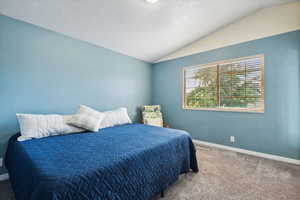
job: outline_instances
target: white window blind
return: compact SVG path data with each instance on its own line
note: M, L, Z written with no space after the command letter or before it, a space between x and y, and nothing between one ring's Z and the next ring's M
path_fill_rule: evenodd
M227 60L209 64L184 68L184 103L183 107L186 109L213 110L257 112L264 112L264 82L263 78L264 68L264 55L257 55L249 57Z

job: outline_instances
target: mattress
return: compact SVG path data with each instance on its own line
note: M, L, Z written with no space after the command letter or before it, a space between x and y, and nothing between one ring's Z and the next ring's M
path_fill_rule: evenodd
M198 172L195 149L190 136L186 131L136 124L125 125L102 129L98 132L90 132L49 137L17 142L18 133L10 138L6 154L5 163L9 173L12 186L17 200L139 200L149 200L175 182L180 174L191 171Z

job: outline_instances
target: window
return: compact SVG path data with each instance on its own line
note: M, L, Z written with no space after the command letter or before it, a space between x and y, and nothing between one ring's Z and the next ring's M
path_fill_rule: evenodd
M226 111L253 112L264 112L264 55L257 55L254 56L223 61L191 67L184 68L183 73L184 78L183 95L183 108L186 109L207 110Z

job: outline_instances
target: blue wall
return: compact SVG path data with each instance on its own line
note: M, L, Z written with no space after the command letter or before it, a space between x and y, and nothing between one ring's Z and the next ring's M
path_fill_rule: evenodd
M15 113L51 113L66 114L75 112L79 104L85 104L101 110L109 109L121 106L127 107L132 118L137 119L137 108L142 105L150 103L151 85L151 64L102 48L50 31L4 16L0 16L0 103L1 107L0 114L0 157L2 157L6 147L8 137L18 131L18 125L16 120ZM4 170L0 168L0 173Z
M194 138L210 142L231 146L228 139L231 135L236 136L236 142L233 146L245 149L284 156L297 159L300 159L300 132L299 128L300 120L299 116L300 108L300 71L300 31L296 31L287 33L231 46L159 63L153 66L152 77L152 103L162 105L165 117L172 127L186 130L190 132ZM206 63L233 58L256 55L257 54L265 54L265 113L261 114L228 112L204 111L182 110L182 71L182 67Z

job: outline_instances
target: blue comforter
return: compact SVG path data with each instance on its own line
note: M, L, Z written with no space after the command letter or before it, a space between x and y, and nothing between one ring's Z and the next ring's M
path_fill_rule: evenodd
M10 139L6 155L6 165L8 169L13 189L17 200L146 200L151 199L157 194L164 190L178 178L179 174L189 172L191 168L196 173L198 170L194 146L189 135L183 131L150 126L139 124L132 124L102 129L101 131L94 133L89 132L85 133L57 136L20 142L16 141L17 134Z

